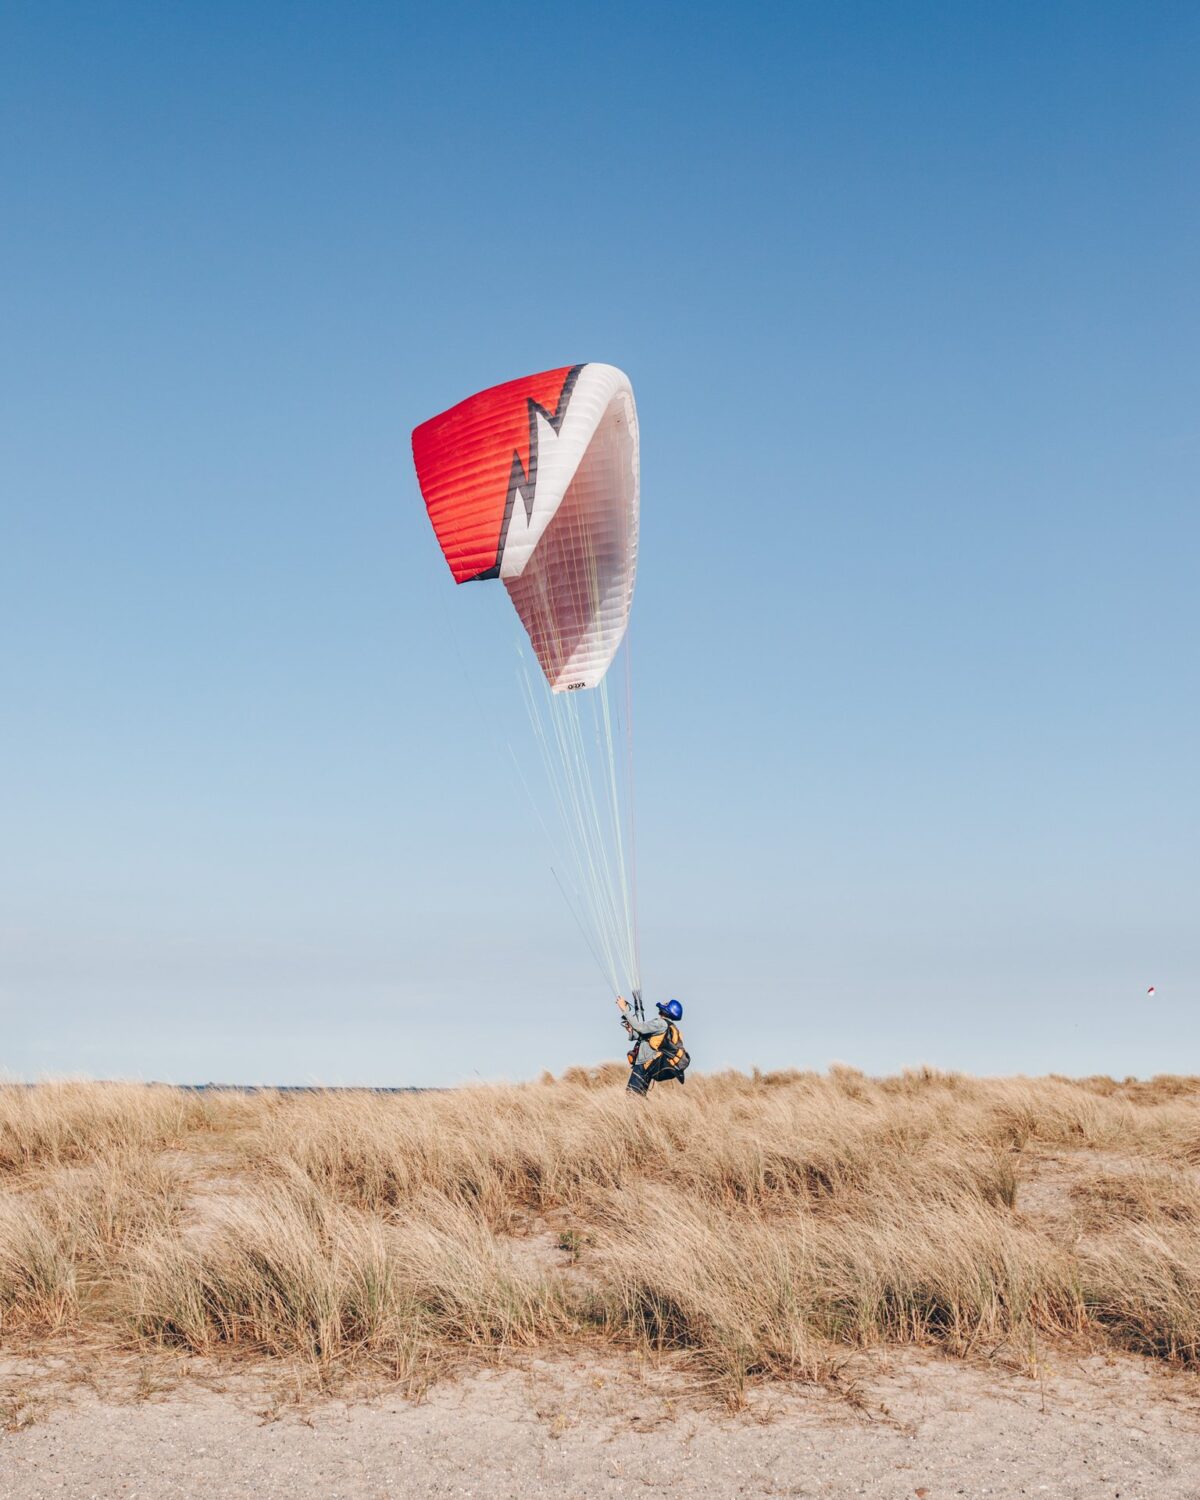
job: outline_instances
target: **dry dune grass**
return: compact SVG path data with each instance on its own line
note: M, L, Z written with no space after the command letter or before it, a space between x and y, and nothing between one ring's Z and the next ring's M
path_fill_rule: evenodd
M238 1113L243 1096L208 1096L163 1086L68 1082L39 1085L33 1088L0 1085L0 1170L103 1159L117 1152L162 1148L178 1144L207 1126L230 1118Z
M0 1335L7 1343L86 1340L120 1349L163 1345L201 1354L304 1359L326 1375L365 1365L416 1383L465 1358L498 1359L517 1349L587 1344L673 1352L733 1401L752 1376L829 1379L848 1349L905 1342L1017 1358L1040 1339L1085 1340L1200 1365L1200 1084L1195 1080L977 1080L925 1070L875 1082L853 1071L715 1076L656 1092L643 1108L622 1096L620 1070L603 1068L531 1085L416 1096L195 1094L163 1088L79 1084L0 1087ZM1044 1219L1022 1205L1049 1161L1070 1184L1062 1214Z

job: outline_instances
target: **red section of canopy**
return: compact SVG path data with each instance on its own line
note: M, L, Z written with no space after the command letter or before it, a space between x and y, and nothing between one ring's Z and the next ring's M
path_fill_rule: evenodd
M456 582L461 583L497 567L500 542L515 456L526 477L530 476L530 402L554 414L572 365L505 383L475 395L415 428L411 442L419 484L436 534Z

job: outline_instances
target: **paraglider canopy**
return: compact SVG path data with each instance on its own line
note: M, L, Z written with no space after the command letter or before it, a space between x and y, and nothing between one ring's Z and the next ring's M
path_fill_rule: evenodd
M629 651L624 652L624 695L610 693L610 668L627 630L636 570L639 514L639 445L637 415L629 379L612 365L588 363L561 367L484 390L418 426L412 436L415 470L431 523L456 582L498 578L504 585L533 646L537 668L521 653L521 685L542 756L561 838L553 874L601 971L616 993L640 988L632 763L632 700ZM538 809L538 818L553 845L554 837Z
M478 393L417 427L413 434L414 463L430 520L456 582L499 578L507 589L553 692L595 687L607 671L627 629L636 571L639 505L638 419L629 378L613 366L588 362L529 376Z

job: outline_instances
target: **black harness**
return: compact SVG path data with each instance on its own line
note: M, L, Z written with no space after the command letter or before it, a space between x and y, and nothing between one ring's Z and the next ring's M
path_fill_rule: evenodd
M642 1036L626 1021L626 1028L634 1039L634 1046L627 1055L630 1066L636 1068L640 1043L644 1041L657 1055L646 1062L642 1068L648 1083L676 1079L683 1084L686 1070L690 1064L690 1055L684 1046L682 1035L677 1024L671 1018L665 1017L666 1027L663 1032Z

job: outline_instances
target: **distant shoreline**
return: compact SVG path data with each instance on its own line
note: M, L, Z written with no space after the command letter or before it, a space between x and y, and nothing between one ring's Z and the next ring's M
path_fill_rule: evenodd
M114 1079L95 1079L75 1080L74 1079L0 1080L0 1086L35 1088L44 1087L47 1083L74 1082L78 1081L96 1085L143 1086L149 1088L168 1088L197 1093L242 1093L255 1094L265 1092L320 1094L339 1092L381 1094L385 1095L418 1094L447 1091L446 1086L395 1086L295 1084L270 1085L266 1084L202 1083L173 1083L161 1080Z

